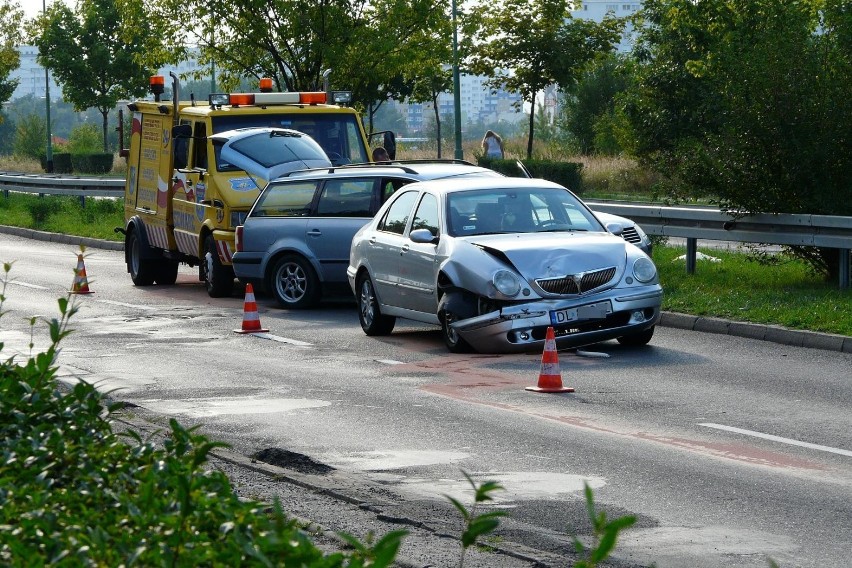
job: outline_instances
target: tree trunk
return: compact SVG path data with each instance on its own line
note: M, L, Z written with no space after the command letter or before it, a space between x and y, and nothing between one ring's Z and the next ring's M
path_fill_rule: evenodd
M533 146L534 132L534 120L535 112L534 114L535 104L535 92L532 97L530 111L529 128L529 132L527 150L527 160L531 159Z
M104 153L108 153L108 140L107 136L108 130L108 117L109 109L99 109L102 115L102 122L103 144L103 149Z

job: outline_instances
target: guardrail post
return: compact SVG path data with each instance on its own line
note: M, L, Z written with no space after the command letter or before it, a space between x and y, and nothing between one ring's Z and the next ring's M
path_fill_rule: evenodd
M694 274L696 269L697 249L697 239L691 237L686 239L686 244L687 248L686 255L686 270L688 274Z
M840 249L839 260L840 264L839 269L839 283L840 289L845 290L850 288L850 274L852 266L852 250L848 249Z

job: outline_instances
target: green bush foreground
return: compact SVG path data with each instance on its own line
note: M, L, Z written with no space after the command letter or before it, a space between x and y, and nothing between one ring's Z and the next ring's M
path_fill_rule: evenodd
M0 564L10 566L179 566L220 565L340 567L389 566L395 557L405 531L390 532L370 547L346 536L354 551L323 554L276 503L271 513L260 503L240 501L225 474L204 467L210 451L224 444L213 442L172 420L162 448L132 431L122 434L113 431L111 417L117 405L106 405L103 396L91 385L81 381L68 390L58 388L55 362L61 340L69 333L67 322L77 309L68 297L58 300L60 317L47 321L51 343L49 349L19 363L14 355L0 361ZM6 263L0 293L0 317L10 264Z

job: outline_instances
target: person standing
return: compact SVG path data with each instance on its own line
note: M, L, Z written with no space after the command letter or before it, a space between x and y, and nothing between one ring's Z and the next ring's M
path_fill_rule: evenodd
M504 159L504 148L502 138L497 134L491 130L487 130L482 141L482 148L484 156L491 159Z

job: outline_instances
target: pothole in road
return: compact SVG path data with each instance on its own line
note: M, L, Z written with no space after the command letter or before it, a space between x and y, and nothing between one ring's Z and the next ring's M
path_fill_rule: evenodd
M301 472L302 473L324 475L335 470L333 467L315 461L306 455L278 448L267 448L257 452L251 456L254 459L268 464Z

